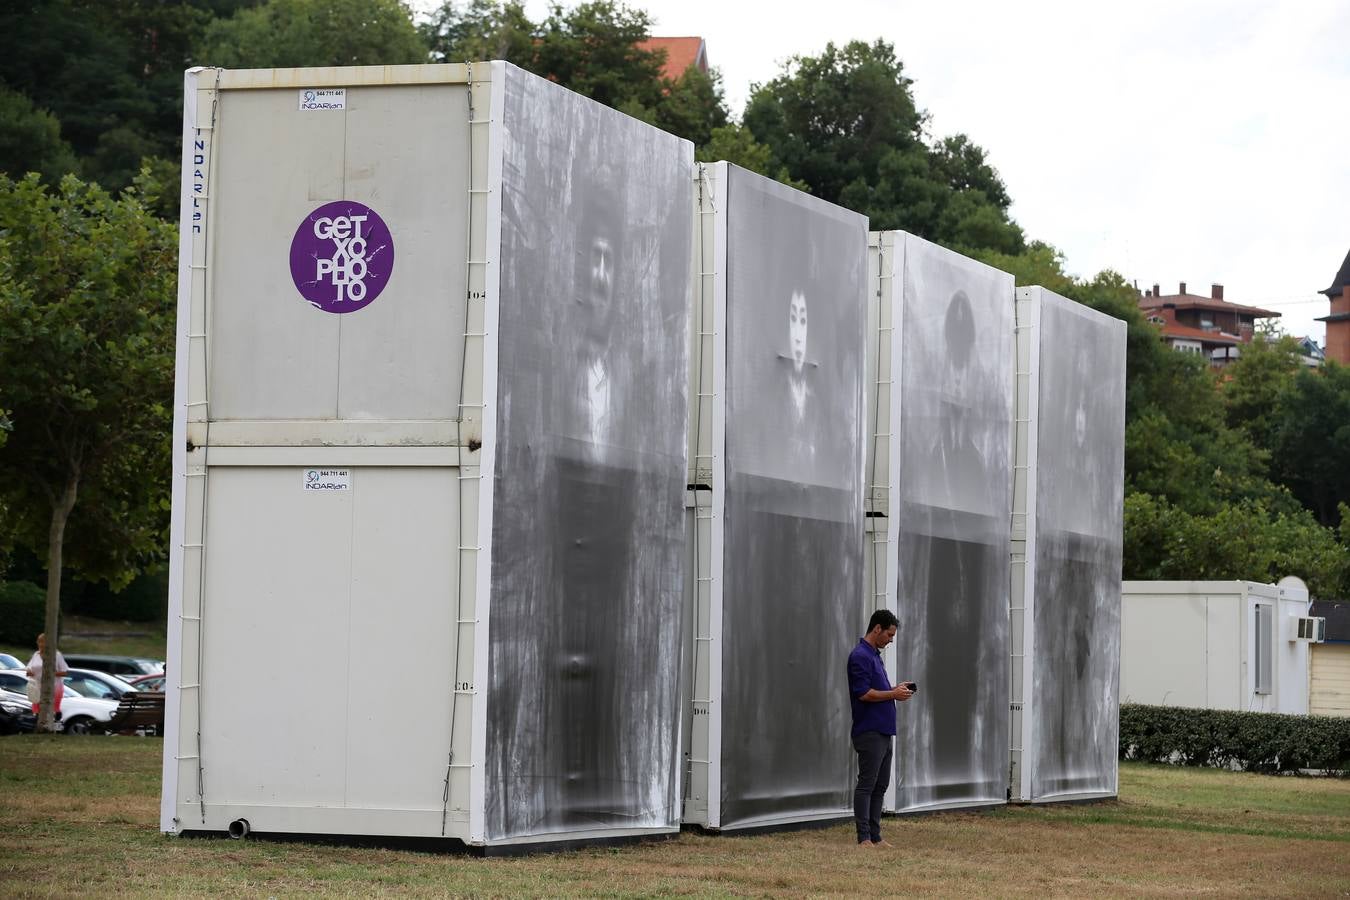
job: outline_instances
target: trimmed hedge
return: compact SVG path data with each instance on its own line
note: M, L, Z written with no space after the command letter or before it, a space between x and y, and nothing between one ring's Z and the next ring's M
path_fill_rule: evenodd
M33 645L37 635L44 630L46 591L40 587L27 581L0 582L0 641L27 647Z
M1329 773L1350 773L1350 718L1121 704L1119 758L1195 766L1209 766L1270 773L1313 770Z

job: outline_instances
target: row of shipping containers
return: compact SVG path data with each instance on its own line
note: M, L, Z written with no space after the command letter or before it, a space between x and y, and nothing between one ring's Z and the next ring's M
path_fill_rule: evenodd
M900 812L1115 794L1125 325L901 231L869 234L867 218L725 163L696 165L692 145L505 63L484 64L300 70L191 70L186 77L167 716L161 824L165 831L416 837L492 848L666 834L688 825L728 831L849 817L853 784L845 661L875 607L896 610L902 624L887 667L921 688L901 709L890 810Z

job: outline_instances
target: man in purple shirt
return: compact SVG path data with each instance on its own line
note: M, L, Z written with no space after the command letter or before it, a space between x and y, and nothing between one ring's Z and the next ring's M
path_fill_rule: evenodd
M892 743L896 732L896 701L908 701L915 689L914 682L905 682L892 689L880 652L894 640L898 627L898 619L890 610L878 609L871 616L867 633L849 655L848 676L852 716L852 742L858 757L858 776L854 799L854 809L859 847L888 846L880 837L880 823L885 793L889 785L893 751Z

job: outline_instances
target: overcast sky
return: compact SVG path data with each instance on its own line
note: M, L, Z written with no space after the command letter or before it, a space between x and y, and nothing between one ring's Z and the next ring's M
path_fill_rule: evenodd
M932 137L963 132L986 150L1013 197L1012 214L1030 236L1061 248L1072 273L1085 277L1110 267L1145 286L1158 283L1170 294L1185 280L1191 293L1207 294L1212 282L1225 284L1225 299L1280 310L1286 330L1323 340L1327 300L1316 292L1328 286L1350 246L1350 1L1309 0L1281 3L1252 0L1138 0L1122 3L1028 0L1024 3L893 0L751 3L722 0L647 0L630 4L652 14L655 34L704 36L712 65L720 69L732 112L739 115L752 84L772 79L791 55L815 55L830 41L886 39L903 62L919 106L930 113ZM546 2L527 0L531 19L546 16Z

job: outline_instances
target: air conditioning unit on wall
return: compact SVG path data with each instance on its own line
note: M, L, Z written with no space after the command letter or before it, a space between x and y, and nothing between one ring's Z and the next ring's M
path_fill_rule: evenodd
M1286 639L1290 641L1304 641L1312 643L1320 643L1325 641L1326 629L1326 622L1325 617L1291 616L1286 619L1285 632Z

